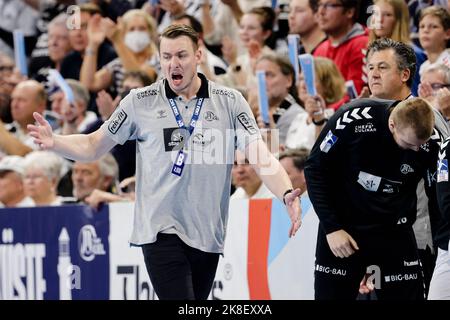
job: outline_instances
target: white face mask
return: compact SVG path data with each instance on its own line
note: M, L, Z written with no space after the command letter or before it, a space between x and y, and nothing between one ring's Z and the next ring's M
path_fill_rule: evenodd
M136 53L138 53L144 50L151 42L149 35L146 31L132 31L127 33L126 33L124 41L125 45L132 51Z

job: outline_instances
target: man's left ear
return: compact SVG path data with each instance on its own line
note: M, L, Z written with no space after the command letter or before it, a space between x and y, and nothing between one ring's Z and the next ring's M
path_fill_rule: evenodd
M395 127L395 124L393 120L391 119L388 120L388 125L391 132L393 132Z
M204 53L201 49L199 46L195 53L195 55L198 61L199 64L202 58L202 56Z
M402 72L402 81L406 83L413 75L411 75L411 71L408 69L404 69Z

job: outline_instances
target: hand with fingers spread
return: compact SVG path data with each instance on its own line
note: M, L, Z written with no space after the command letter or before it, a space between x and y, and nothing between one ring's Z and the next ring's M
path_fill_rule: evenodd
M355 253L356 250L360 250L356 242L347 232L341 229L334 232L327 234L327 240L330 248L334 255L341 258L348 257Z
M285 203L289 216L291 220L291 227L289 231L289 237L293 237L301 226L301 209L299 196L301 195L302 191L298 188L286 194L283 199Z
M41 149L46 150L54 148L54 143L53 133L52 129L49 123L44 118L41 114L34 111L33 116L36 121L36 124L32 124L26 125L30 135L34 138L34 143L38 145Z

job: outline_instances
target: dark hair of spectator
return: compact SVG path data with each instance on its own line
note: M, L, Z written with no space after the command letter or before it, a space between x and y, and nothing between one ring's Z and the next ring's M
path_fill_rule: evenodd
M282 74L286 76L290 76L292 81L291 87L289 89L289 94L293 96L297 103L300 103L300 99L299 99L297 91L295 75L295 71L289 59L283 56L274 54L267 54L258 59L258 61L265 60L269 61L279 66L280 69Z
M263 6L265 7L256 7L247 12L247 14L253 14L257 15L262 18L260 20L263 31L270 31L271 33L269 37L265 40L265 44L271 48L275 48L275 41L276 43L275 35L273 31L276 18L276 14L274 10L270 7L269 7Z
M396 59L398 70L404 70L408 69L410 72L410 77L406 83L409 88L411 87L416 70L416 56L412 47L407 44L393 40L389 38L381 38L383 39L378 39L373 42L368 46L367 50L366 59L370 56L375 52L393 49Z
M354 9L353 21L356 22L359 16L359 14L360 0L340 0L345 9L346 10L350 9Z
M185 19L189 20L190 26L198 33L200 38L202 37L203 33L203 27L199 20L192 16L187 14L181 14L174 17L173 17L172 21Z
M318 0L309 0L309 5L313 12L316 13L318 10Z
M91 15L98 14L102 14L102 12L99 6L93 3L85 3L80 5L79 6L80 12L84 12L89 14Z
M284 158L292 158L294 166L300 171L304 169L306 161L310 155L310 151L306 148L300 148L296 149L288 149L280 153L279 160L281 160Z
M136 70L132 71L126 71L123 78L124 80L129 78L134 79L136 79L141 82L143 87L146 86L148 86L154 83L155 79L150 77L149 75L142 71Z

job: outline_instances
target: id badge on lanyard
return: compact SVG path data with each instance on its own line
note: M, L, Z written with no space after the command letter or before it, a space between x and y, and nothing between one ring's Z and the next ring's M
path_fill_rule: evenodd
M191 119L189 129L187 129L181 116L178 108L174 99L169 99L170 106L173 113L176 121L179 128L188 130L189 133L184 142L185 146L187 141L190 137L195 128L196 123L197 123L204 99L202 98L198 98L194 112ZM178 152L176 159L171 171L173 175L181 176L183 171L187 155L187 153L181 148Z

